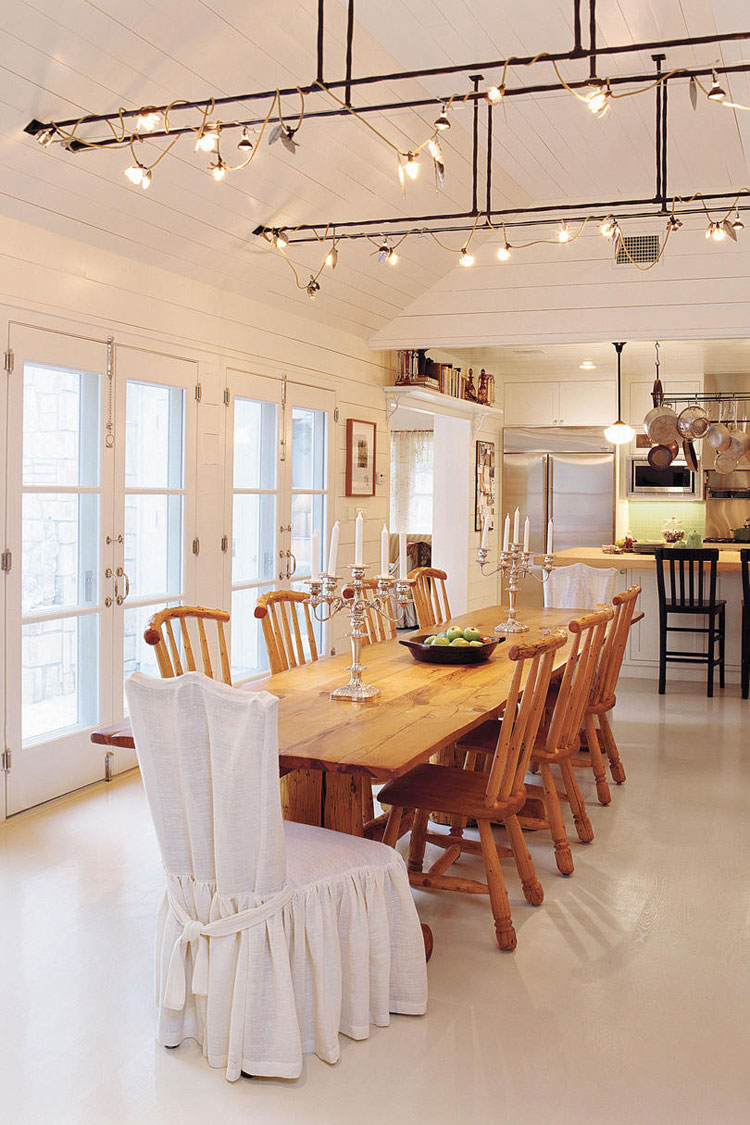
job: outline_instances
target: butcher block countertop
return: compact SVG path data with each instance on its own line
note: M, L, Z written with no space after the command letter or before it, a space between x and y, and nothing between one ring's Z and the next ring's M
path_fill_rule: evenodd
M580 547L554 553L555 564L562 566L577 563L583 563L592 567L655 571L656 563L653 555L627 552L617 555L604 553L600 548ZM719 550L718 573L739 573L741 569L739 550ZM537 563L543 562L543 555L536 558ZM675 555L679 555L681 549L675 547Z

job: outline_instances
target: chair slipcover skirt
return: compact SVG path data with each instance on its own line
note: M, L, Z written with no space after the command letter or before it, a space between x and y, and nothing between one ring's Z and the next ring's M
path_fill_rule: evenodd
M301 1075L303 1054L314 1052L327 1063L339 1060L339 1032L359 1040L368 1037L370 1024L386 1026L391 1014L424 1014L427 995L424 944L402 857L381 843L282 820L278 787L277 700L267 693L244 693L191 673L178 679L158 681L137 674L128 681L128 697L140 764L167 875L167 891L158 918L156 966L159 1043L173 1047L189 1037L198 1040L210 1065L225 1068L229 1081L241 1074L295 1078Z

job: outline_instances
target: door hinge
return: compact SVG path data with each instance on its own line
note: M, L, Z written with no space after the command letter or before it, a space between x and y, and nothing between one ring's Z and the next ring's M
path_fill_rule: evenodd
M8 374L12 374L14 370L14 353L13 349L9 348L4 352L4 369Z
M339 408L335 406L333 413L334 422L338 422L339 420Z
M192 553L197 556L200 551L200 540L196 536L192 543Z
M225 406L230 406L230 392L229 388L225 388L223 395L223 401Z
M226 553L228 550L228 537L226 534L222 536L220 543L220 548L222 552Z
M0 756L0 764L2 772L9 773L11 769L11 749L5 749Z
M200 403L202 396L202 387L200 383L197 383L195 387L195 400Z
M0 570L7 573L11 571L12 567L12 552L6 548L0 555Z

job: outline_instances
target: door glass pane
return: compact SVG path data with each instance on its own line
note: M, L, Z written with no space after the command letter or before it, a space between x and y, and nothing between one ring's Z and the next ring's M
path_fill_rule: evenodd
M326 430L327 412L295 407L292 413L292 489L326 489Z
M271 585L241 590L235 590L232 594L231 623L231 643L232 677L234 682L246 678L257 676L269 670L269 663L260 620L254 617L254 610L259 595L270 591Z
M292 540L291 548L296 560L295 578L311 574L311 536L313 531L317 531L319 539L319 557L317 561L320 570L323 566L323 554L326 539L325 530L325 496L320 494L298 493L292 496L291 536Z
M98 535L99 495L95 493L47 493L25 492L22 499L22 614L47 610L52 607L71 607L97 604L98 599Z
M236 397L235 401L234 420L234 468L233 477L234 489L274 489L276 485L276 456L277 404Z
M274 555L276 508L276 498L274 494L240 493L234 495L233 508L232 578L233 584L274 578L275 565Z
M183 485L183 473L184 389L154 384L129 381L127 385L126 414L126 451L125 488L180 489Z
M23 485L28 486L63 487L68 486L98 487L100 465L99 375L77 372L25 363L23 374Z
M173 594L179 596L182 586L182 527L183 497L178 495L128 493L125 498L125 529L124 568L130 580L130 598L161 594Z
M99 614L95 614L27 624L22 627L22 735L24 742L50 736L72 728L93 725L98 719L99 668Z

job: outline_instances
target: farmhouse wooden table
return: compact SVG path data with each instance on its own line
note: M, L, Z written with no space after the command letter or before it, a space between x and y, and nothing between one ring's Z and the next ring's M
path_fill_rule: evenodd
M513 636L499 645L489 661L471 667L418 663L396 639L365 647L366 679L381 689L381 694L368 702L331 701L328 692L346 680L350 656L330 657L242 686L237 690L267 690L279 698L279 730L280 766L286 770L304 770L293 788L286 812L287 818L359 835L363 835L363 789L375 780L384 781L402 775L489 718L494 717L505 703L513 667L507 654L514 642ZM524 641L540 638L545 630L564 626L579 613L573 610L531 608L523 610L523 620L532 628L520 636ZM495 605L451 620L462 627L474 623L486 634L508 613ZM134 748L129 720L121 724L94 732L90 738L97 744ZM570 641L556 651L556 669L566 662Z

